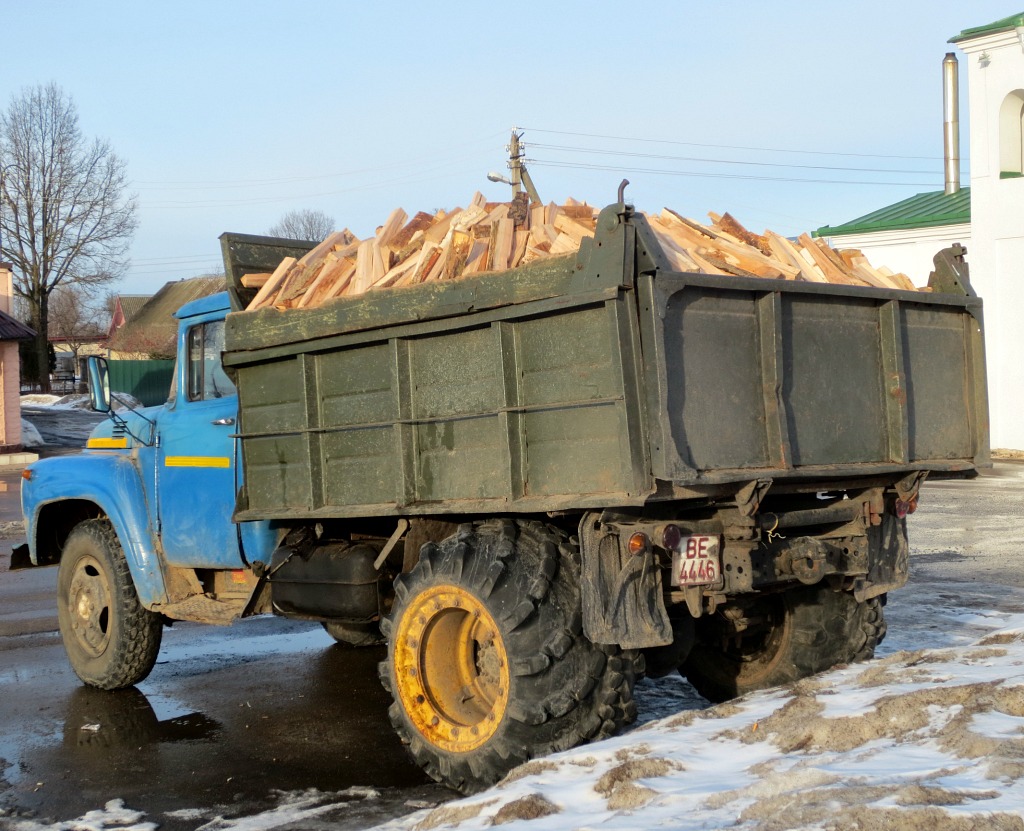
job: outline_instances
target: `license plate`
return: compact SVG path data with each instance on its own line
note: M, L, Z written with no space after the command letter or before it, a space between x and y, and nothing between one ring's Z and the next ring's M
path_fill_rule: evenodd
M707 535L682 536L678 549L673 551L672 586L704 585L713 583L718 579L720 571L719 545L719 537Z

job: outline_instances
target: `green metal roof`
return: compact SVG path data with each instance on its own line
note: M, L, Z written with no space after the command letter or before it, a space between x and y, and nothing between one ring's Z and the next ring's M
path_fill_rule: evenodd
M1024 13L1018 13L986 25L965 29L959 34L949 39L948 43L957 43L981 36L998 33L1004 31L1009 31L1024 26Z
M848 222L834 226L821 226L813 235L820 237L893 230L905 230L968 223L971 217L970 204L970 187L947 196L943 191L921 193L897 203L877 210Z

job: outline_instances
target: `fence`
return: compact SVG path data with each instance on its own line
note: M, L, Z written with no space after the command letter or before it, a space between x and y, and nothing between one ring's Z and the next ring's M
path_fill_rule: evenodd
M121 392L129 394L146 406L152 406L165 403L168 399L175 361L169 360L110 360L108 365L110 389L115 392Z

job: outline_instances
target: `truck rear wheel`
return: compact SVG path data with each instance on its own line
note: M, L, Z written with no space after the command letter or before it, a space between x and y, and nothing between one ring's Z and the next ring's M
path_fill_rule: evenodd
M148 676L155 663L162 637L162 618L141 605L117 536L109 521L98 519L82 522L73 529L66 542L58 569L58 622L64 645L73 670L84 683L105 690L124 688L138 683Z
M869 659L885 634L885 625L880 602L876 598L859 604L850 593L834 591L824 583L760 598L744 608L728 607L717 615L697 621L697 640L681 671L701 694L712 701L723 701L755 690L792 682L843 663Z
M395 607L382 626L389 639L388 658L381 666L381 678L395 699L388 713L394 726L418 763L435 779L467 794L497 781L518 763L610 734L636 715L631 693L640 657L611 647L596 647L582 634L578 554L562 533L538 523L493 520L461 526L458 533L438 544L426 543L417 566L397 581Z

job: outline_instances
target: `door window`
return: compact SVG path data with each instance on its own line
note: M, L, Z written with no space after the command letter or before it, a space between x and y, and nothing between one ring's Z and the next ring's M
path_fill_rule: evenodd
M193 327L188 331L188 385L187 396L189 400L196 401L220 398L235 394L235 387L224 371L221 361L224 344L224 321L213 321Z

